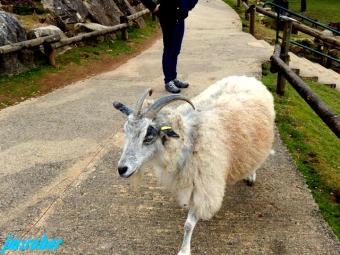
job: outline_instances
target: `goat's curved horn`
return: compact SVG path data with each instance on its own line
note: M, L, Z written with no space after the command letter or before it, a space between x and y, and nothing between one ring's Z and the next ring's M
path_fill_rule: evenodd
M141 115L141 112L143 104L147 96L151 96L153 91L151 88L148 88L142 95L137 102L135 106L134 115L135 116L137 117Z
M179 100L185 101L188 103L195 109L195 107L191 101L187 98L181 95L169 95L171 96L166 96L159 99L152 105L149 108L145 114L145 116L149 118L154 119L159 111L168 104L174 101Z

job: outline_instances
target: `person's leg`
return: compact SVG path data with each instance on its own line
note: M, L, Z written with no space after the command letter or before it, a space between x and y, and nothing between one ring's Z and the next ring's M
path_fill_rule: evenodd
M167 83L177 78L177 63L178 55L180 54L181 48L184 32L184 21L176 22L167 22L161 21L161 25L163 34L163 41L164 47L162 63L163 65L163 70L165 78L164 80L166 84Z
M173 78L172 63L172 44L174 33L174 27L171 23L164 21L160 20L163 36L163 47L164 45L162 62L164 77L164 82L166 83L170 82Z
M184 35L185 27L185 21L183 20L176 23L174 40L173 41L173 48L172 63L173 76L173 80L177 78L177 69L178 57L181 51L182 44Z
M173 43L173 47L174 47L172 58L171 67L173 71L172 73L173 75L173 81L176 87L181 89L182 88L186 88L190 85L186 82L183 82L177 79L177 67L178 57L181 51L185 28L185 21L183 20L179 22L177 22L176 26L175 35Z

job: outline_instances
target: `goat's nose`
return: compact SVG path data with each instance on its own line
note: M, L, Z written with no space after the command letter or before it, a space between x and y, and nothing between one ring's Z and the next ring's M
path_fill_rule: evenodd
M118 171L120 175L121 176L125 174L128 170L128 167L124 166L122 167L118 167Z

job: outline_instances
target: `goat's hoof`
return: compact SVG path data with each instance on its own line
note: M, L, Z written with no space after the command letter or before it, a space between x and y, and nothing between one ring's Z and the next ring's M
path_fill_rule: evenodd
M255 182L250 180L246 180L248 179L244 180L244 181L246 184L246 185L251 187L254 186Z
M254 173L252 174L246 178L244 180L248 186L253 186L255 184L256 178L256 173Z
M180 255L191 255L191 252L187 253L181 251L177 254Z

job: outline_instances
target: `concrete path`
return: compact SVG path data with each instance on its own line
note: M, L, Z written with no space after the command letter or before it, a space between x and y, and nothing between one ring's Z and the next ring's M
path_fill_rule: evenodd
M30 238L41 237L42 233L47 233L50 238L60 238L65 242L56 254L176 254L181 242L186 212L178 208L173 198L159 187L152 173L146 170L141 187L135 191L130 182L119 178L116 173L116 166L121 148L123 118L112 109L111 103L115 98L131 105L147 87L154 87L157 96L164 94L160 64L162 42L158 41L151 48L114 71L74 84L47 95L0 111L0 245L4 242L8 233L12 233L16 237ZM339 244L322 218L301 176L296 170L288 154L277 137L275 145L276 155L270 158L258 173L258 182L252 189L241 183L228 188L222 209L211 221L199 222L193 237L193 254L339 254ZM195 95L217 80L229 75L241 74L260 76L261 62L270 58L272 50L266 43L256 40L248 34L242 32L239 18L234 11L219 0L204 0L193 12L188 22L187 31L180 63L183 78L189 80L193 85L184 93L189 96Z

